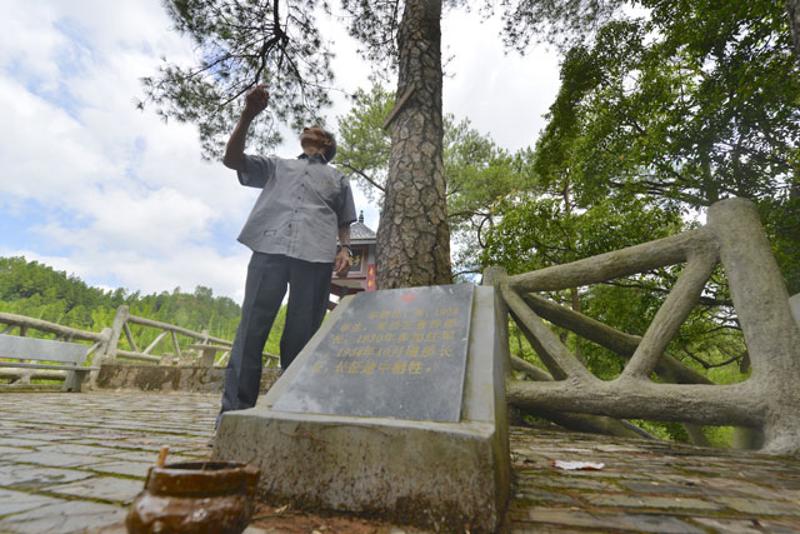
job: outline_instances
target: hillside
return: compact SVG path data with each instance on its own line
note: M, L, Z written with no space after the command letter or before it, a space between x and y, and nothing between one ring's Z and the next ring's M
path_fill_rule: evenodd
M22 257L0 257L0 312L15 313L87 330L98 331L112 324L117 307L124 304L130 307L131 314L177 325L197 331L207 329L212 336L233 340L241 312L239 305L228 297L214 296L210 288L199 286L191 293L181 292L180 288L146 295L120 288L110 291L90 286L78 277L35 261L29 261ZM282 309L267 345L267 352L277 353L284 313ZM134 327L134 334L141 343L147 343L156 332L139 331Z

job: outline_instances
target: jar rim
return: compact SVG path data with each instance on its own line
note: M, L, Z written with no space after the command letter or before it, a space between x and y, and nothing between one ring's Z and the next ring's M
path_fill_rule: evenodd
M179 462L165 465L161 467L155 466L150 468L145 485L146 490L155 495L205 495L210 496L237 493L249 493L255 490L259 472L257 468L246 464L229 462Z

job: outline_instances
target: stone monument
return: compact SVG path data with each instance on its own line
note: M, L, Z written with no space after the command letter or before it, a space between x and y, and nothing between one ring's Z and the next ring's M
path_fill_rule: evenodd
M508 358L505 316L497 318L494 288L467 284L377 291L345 298L290 367L255 408L224 415L214 446L214 459L252 463L261 470L260 496L272 502L290 502L295 506L375 514L388 519L439 529L494 531L502 520L509 495L510 472L504 383Z

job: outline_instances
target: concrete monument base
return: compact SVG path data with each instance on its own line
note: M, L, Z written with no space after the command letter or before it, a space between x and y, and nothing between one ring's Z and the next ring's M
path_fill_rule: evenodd
M281 397L288 398L314 363L315 352L320 353L354 313L347 310L359 296L344 300L293 364L255 408L224 415L215 443L214 459L248 462L260 468L259 496L270 502L291 502L292 506L349 511L442 530L469 530L476 533L496 531L504 515L510 489L510 466L504 386L507 354L504 320L496 321L494 289L476 286L468 310L469 323L463 342L466 355L459 417L452 422L381 416L375 417L279 410L274 407ZM424 302L427 288L392 290L373 294L404 292ZM436 294L430 301L441 302ZM349 396L347 388L339 394ZM367 323L366 334L372 331ZM436 375L436 368L428 376Z

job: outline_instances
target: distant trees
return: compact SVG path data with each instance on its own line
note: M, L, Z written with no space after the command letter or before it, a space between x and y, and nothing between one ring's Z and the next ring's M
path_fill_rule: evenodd
M240 307L231 298L214 296L211 288L199 286L191 294L182 292L177 288L171 292L164 291L158 294L142 295L137 292L130 293L124 288L106 291L89 286L79 278L35 261L28 261L22 257L0 257L0 311L24 315L78 328L96 331L111 325L118 306L123 304L128 305L132 314L180 326L197 331L208 330L210 335L232 340L240 318ZM144 347L159 333L154 330L142 328L134 325L132 329L138 343ZM277 354L283 314L279 314L274 331L267 346L266 351Z

